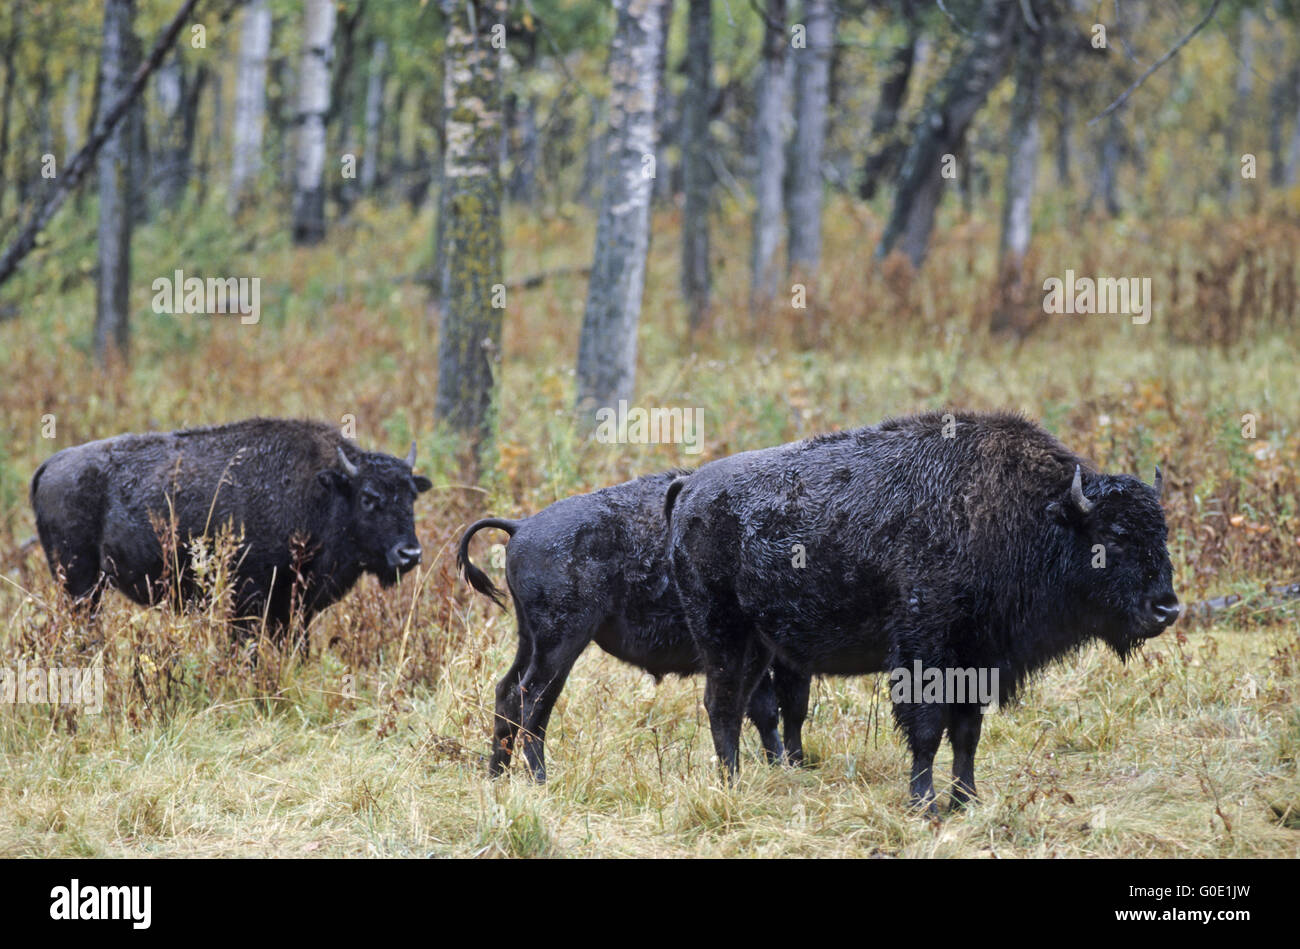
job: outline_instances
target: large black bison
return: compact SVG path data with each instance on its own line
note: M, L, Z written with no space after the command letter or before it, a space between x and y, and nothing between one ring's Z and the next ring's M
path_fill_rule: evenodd
M502 529L511 536L506 553L506 577L517 615L518 650L513 664L497 686L493 752L488 767L494 776L507 769L518 739L535 780L545 781L544 740L550 713L578 656L592 640L607 652L660 678L668 674L691 675L701 670L700 660L669 582L663 510L667 488L681 472L665 472L562 500L523 520L488 518L473 523L462 536L456 562L473 588L504 605L501 594L489 577L468 559L469 540L482 528ZM780 760L784 750L777 732L778 708L784 721L785 753L795 764L802 759L801 730L808 704L809 678L778 666L758 677L748 701L748 714L758 729L768 760Z
M422 551L414 530L413 503L417 494L432 487L427 478L412 474L415 445L406 459L364 451L329 424L297 420L253 419L231 424L164 433L128 434L63 449L40 466L32 480L30 493L39 535L51 568L71 596L96 608L104 585L113 586L138 603L152 605L165 596L184 603L198 592L189 559L189 544L195 537L211 537L227 524L243 534L234 569L235 616L240 627L248 630L265 618L274 632L284 632L295 609L307 620L345 595L365 571L388 586L420 562ZM176 563L168 565L164 539L175 529Z
M1004 703L1035 670L1097 638L1123 657L1178 618L1157 473L1154 489L1133 476L1098 473L1044 430L1021 417L1005 414L933 413L737 455L704 466L669 489L665 509L670 522L672 573L708 678L706 699L717 755L734 774L741 709L772 655L803 673L858 674L891 671L903 687L923 669L926 681L970 682L948 671L972 671L996 683L996 699ZM912 751L912 802L934 810L933 761L946 728L954 752L954 806L975 796L974 760L986 698L948 689L893 691L895 719Z

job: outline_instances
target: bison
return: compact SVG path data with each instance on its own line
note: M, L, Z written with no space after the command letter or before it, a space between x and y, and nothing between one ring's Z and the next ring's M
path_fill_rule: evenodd
M284 634L296 609L306 622L345 595L364 572L372 573L387 587L420 562L422 551L413 526L413 501L432 484L413 472L415 444L406 459L363 450L328 423L259 418L224 425L163 433L127 434L63 449L40 466L32 479L30 495L41 543L52 571L72 597L94 612L105 584L114 587L139 604L153 605L166 596L179 604L193 600L199 591L190 562L190 543L228 525L242 536L233 568L234 613L238 629L249 630L264 618L274 633ZM176 547L173 563L164 542L174 531Z
M470 525L461 538L456 562L471 586L504 607L502 595L490 578L468 559L470 539L483 528L501 529L511 536L506 553L506 580L515 603L519 647L513 664L497 686L493 750L488 767L493 777L506 771L521 730L524 757L536 781L545 781L544 740L550 714L576 658L592 640L608 653L661 679L665 674L692 675L702 668L668 578L663 509L667 488L681 472L665 472L562 500L523 520L487 518ZM768 760L779 761L784 750L777 732L778 708L784 720L785 752L793 764L802 760L801 729L807 708L810 680L779 665L757 679L747 710L758 731Z
M1126 474L1102 474L1038 426L1015 414L931 413L723 458L672 484L664 508L670 523L671 570L691 633L700 648L708 681L705 699L717 754L727 773L735 774L741 710L772 656L806 675L974 669L997 683L996 699L1004 704L1034 671L1096 639L1107 644L1122 658L1175 621L1181 608L1173 589L1157 469L1154 487ZM987 700L928 688L925 694L893 693L895 721L913 753L910 788L913 803L935 812L932 762L946 729L954 754L953 807L975 796L974 759Z

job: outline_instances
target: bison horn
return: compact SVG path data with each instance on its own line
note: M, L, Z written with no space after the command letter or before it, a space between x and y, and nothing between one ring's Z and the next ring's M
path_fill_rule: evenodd
M408 467L413 468L417 457L416 442L412 441L406 461Z
M1163 481L1162 473L1160 467L1157 465L1155 472L1155 477L1153 485L1156 494L1158 498L1162 495Z
M349 477L355 478L359 472L358 466L351 462L344 453L340 446L337 450L341 465Z
M1079 465L1077 465L1071 487L1071 498L1077 506L1081 513L1086 514L1090 513L1093 507L1093 503L1089 501L1083 493L1081 479L1081 470Z

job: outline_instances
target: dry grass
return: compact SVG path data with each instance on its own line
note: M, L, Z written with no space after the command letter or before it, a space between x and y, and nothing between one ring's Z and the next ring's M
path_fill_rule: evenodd
M1053 668L1014 707L989 716L977 764L984 804L939 822L911 816L905 805L906 758L877 680L819 680L806 736L814 766L798 771L762 767L751 735L739 786L718 785L698 679L660 684L594 650L582 657L552 719L549 786L483 778L494 684L514 656L513 618L467 592L453 575L447 547L471 517L534 511L559 497L654 470L927 407L1022 408L1103 466L1145 474L1164 462L1176 584L1186 600L1300 577L1300 397L1291 281L1300 229L1283 212L1218 228L1175 221L1157 244L1141 234L1119 244L1093 224L1041 242L1032 272L1153 276L1157 316L1144 328L1119 317L1059 317L1039 322L1024 341L988 339L980 329L993 280L989 232L970 222L950 222L925 274L863 265L880 223L858 207L835 204L828 221L827 266L809 312L779 308L754 319L724 301L745 299L743 246L723 236L713 336L684 344L672 213L660 215L652 250L642 340L641 404L702 406L706 452L694 459L669 446L607 446L576 441L568 419L583 282L565 278L510 298L496 461L478 486L463 486L456 441L433 431L434 334L420 288L394 278L421 270L430 220L363 208L318 251L293 250L269 238L251 252L202 233L171 249L164 228L143 230L137 259L136 358L130 371L103 380L88 368L90 285L32 281L22 317L0 327L5 366L18 367L0 393L0 665L102 663L108 687L106 710L96 716L0 707L0 855L518 855L1300 856L1300 621L1293 610L1246 615L1156 639L1128 667L1096 648ZM38 551L19 547L34 531L25 489L33 469L55 448L122 431L217 422L252 414L357 417L361 442L392 451L418 436L423 466L439 486L416 509L427 565L390 592L367 582L317 623L305 662L265 649L255 666L227 646L220 604L185 613L139 610L115 596L89 628L61 603ZM263 321L257 328L149 313L148 281L200 257L218 272L262 276ZM586 220L520 220L509 227L510 277L583 262L592 235ZM744 235L743 216L732 208L724 234ZM58 439L41 438L43 415L56 415ZM1258 438L1242 438L1242 415L1257 416Z

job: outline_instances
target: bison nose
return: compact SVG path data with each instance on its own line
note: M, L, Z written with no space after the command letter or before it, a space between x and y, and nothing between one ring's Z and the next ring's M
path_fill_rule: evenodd
M420 562L422 555L422 548L417 544L412 545L398 544L389 551L388 556L390 566L400 569L409 569Z
M1181 612L1181 606L1175 594L1169 592L1154 600L1151 605L1151 613L1154 619L1163 627L1167 627L1176 621Z

